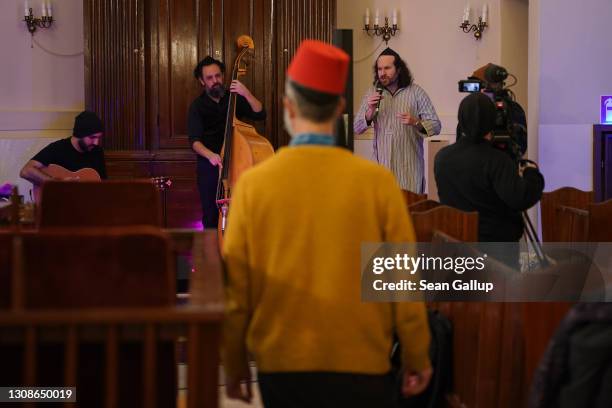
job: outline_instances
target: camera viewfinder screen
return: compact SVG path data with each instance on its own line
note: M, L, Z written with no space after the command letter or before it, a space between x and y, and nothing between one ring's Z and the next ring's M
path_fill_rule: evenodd
M468 82L463 84L465 92L479 92L480 90L480 84L476 82Z

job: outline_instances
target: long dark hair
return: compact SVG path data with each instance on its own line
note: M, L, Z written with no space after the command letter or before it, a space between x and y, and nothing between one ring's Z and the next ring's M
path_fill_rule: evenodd
M399 71L398 82L398 88L402 88L411 85L413 81L413 77L410 71L405 62L398 53L390 48L385 48L387 49L383 50L376 60L373 67L374 77L373 85L375 85L378 79L377 69L377 65L378 61L381 56L389 55L394 57L394 62L395 68Z

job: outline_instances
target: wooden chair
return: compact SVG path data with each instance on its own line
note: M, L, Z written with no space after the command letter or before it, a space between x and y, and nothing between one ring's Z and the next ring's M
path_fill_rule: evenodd
M406 204L408 207L413 204L427 199L427 195L425 194L420 194L407 190L402 190L402 191Z
M412 214L418 212L424 212L442 205L442 204L434 200L426 199L427 200L420 201L411 205L408 207L410 214Z
M39 228L58 227L89 227L98 226L102 227L148 225L162 227L162 214L159 193L152 181L145 180L133 181L75 182L49 182L42 185L41 200L37 216Z
M587 192L571 187L564 187L553 191L543 193L540 203L542 222L542 237L544 242L559 242L559 229L560 224L557 220L558 214L558 207L562 205L583 210L587 210L588 205L593 202L594 196L592 191Z
M444 205L439 205L434 208L421 212L412 212L411 214L418 242L431 242L434 230L440 231L452 237L465 242L478 242L478 212L466 212Z
M47 229L39 233L13 234L10 253L15 255L11 260L12 287L11 308L0 313L0 360L4 361L0 374L0 383L34 385L39 384L54 385L77 384L79 407L121 406L138 407L173 407L176 403L176 340L187 337L187 359L189 374L188 406L216 406L218 398L218 379L220 328L223 311L220 261L215 232L198 233L194 241L194 258L196 271L206 282L206 289L197 306L182 308L175 307L174 270L168 237L158 229L150 227L102 229Z

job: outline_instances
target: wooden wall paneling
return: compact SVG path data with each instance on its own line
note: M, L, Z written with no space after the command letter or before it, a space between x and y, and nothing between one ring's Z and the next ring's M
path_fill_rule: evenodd
M120 0L112 2L97 0L86 0L84 5L85 21L85 55L86 77L88 83L86 94L86 107L98 114L104 122L105 132L103 143L106 150L144 150L146 146L144 127L144 107L142 103L145 94L144 83L144 0Z
M210 18L209 22L210 28L211 46L209 52L211 56L224 62L228 61L225 49L224 39L225 29L224 25L225 21L224 14L224 0L211 0L210 5L211 7L209 11Z
M286 77L285 72L300 42L305 38L318 39L330 43L332 42L333 29L336 25L336 2L332 0L281 0L276 3L278 12L277 37L276 68L277 86L275 115L277 119L273 137L273 145L277 148L288 144L290 138L284 129L282 121L283 115L282 99L284 92L284 85Z
M276 38L274 34L276 25L273 7L273 0L256 0L254 10L253 36L256 46L256 54L261 56L256 60L261 60L261 64L256 67L255 94L259 97L265 108L267 113L265 124L257 124L258 132L273 143L274 125L277 119L274 114L276 107L277 100L274 96L278 88L274 71L275 40Z
M148 84L146 75L147 71L147 62L146 57L147 53L146 28L149 26L146 14L149 2L146 5L144 0L142 0L136 3L137 7L133 9L140 29L131 31L134 47L133 51L136 55L133 61L136 65L134 73L134 81L139 84L137 95L137 100L139 105L139 109L130 111L135 115L134 120L139 126L136 136L138 137L136 145L143 150L147 149L150 144L147 132L146 102L148 98L147 89Z
M200 89L192 73L199 60L198 52L199 32L199 1L191 1L187 2L174 0L171 10L171 27L170 70L171 108L170 115L171 125L170 136L182 138L180 146L183 147L187 137L187 113L192 100L200 93Z
M195 0L160 0L158 14L158 69L159 81L157 98L159 106L158 116L159 130L159 148L189 148L186 127L187 114L190 102L200 93L200 86L193 77L192 72L198 61L198 44L201 33L199 29L200 19L199 1Z
M150 152L144 151L133 151L129 152L123 151L119 152L115 151L110 151L105 154L108 178L110 179L148 178L153 176L151 169L151 162L154 156Z
M87 44L85 48L85 67L87 84L86 99L87 108L98 113L105 125L105 136L103 143L106 150L142 150L146 149L144 114L145 87L144 46L144 0L119 0L112 2L97 0L86 0L84 5L85 21L85 37Z
M197 51L198 61L207 55L213 55L212 46L212 31L211 20L212 0L198 0L197 17L197 25L198 29L197 42ZM193 75L191 75L192 79Z
M97 76L94 70L95 64L93 58L94 55L92 51L93 47L93 41L95 38L92 34L93 29L92 24L92 12L93 14L92 5L90 1L83 1L83 24L84 28L83 32L84 38L84 81L85 87L84 92L86 108L92 104L93 98L93 90Z
M151 150L159 150L159 60L161 56L159 52L159 41L161 40L159 30L159 16L160 2L155 0L149 0L145 9L144 17L146 22L145 27L145 37L146 39L144 52L145 64L145 82L146 86L145 111L147 142L147 147Z
M150 168L152 164L148 161L130 161L112 160L107 162L107 171L110 179L122 179L145 178L151 177Z
M100 0L84 0L86 105L101 116L107 127L104 145L107 155L107 165L110 178L126 178L156 176L174 176L174 185L168 191L169 224L173 226L186 226L201 218L195 176L195 155L188 146L186 123L188 106L201 91L201 87L191 74L198 60L209 54L231 66L235 52L235 41L238 34L248 33L255 41L255 50L244 82L263 103L268 113L266 123L254 123L260 133L270 139L275 147L287 144L288 136L283 136L282 103L286 67L298 44L303 38L318 38L330 42L335 24L335 0L329 0L248 0L115 0L111 2ZM179 167L193 171L191 175L182 174L173 175ZM281 46L283 40L288 46Z
M224 0L222 17L223 19L223 46L224 52L223 59L227 69L225 77L226 83L229 87L229 83L233 64L237 53L236 44L236 40L239 36L244 34L251 35L251 16L254 0ZM240 79L249 89L253 90L253 76L252 69L256 55L253 53L248 56L247 61L249 64L246 76ZM255 44L256 48L261 44Z
M249 35L254 41L255 49L243 60L247 65L247 75L239 79L262 103L268 114L266 122L259 122L246 121L253 125L261 135L269 138L269 123L272 111L274 113L272 96L274 87L272 80L267 80L271 71L270 56L270 45L273 41L272 22L265 17L271 15L272 0L251 0L247 1L233 0L224 0L223 5L223 39L224 59L227 69L225 78L228 85L231 78L231 72L235 58L237 54L236 39L243 34Z

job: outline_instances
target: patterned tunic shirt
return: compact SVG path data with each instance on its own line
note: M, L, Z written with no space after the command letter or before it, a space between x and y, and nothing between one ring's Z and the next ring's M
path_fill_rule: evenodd
M423 138L440 134L441 124L429 97L420 86L413 84L407 87L398 89L393 96L387 89L384 89L378 115L372 123L366 122L365 115L368 107L367 100L368 95L375 92L375 88L371 86L362 100L360 109L354 119L354 130L356 134L362 134L373 123L375 134L373 145L373 160L390 169L395 176L402 189L409 190L418 193L424 193L424 173ZM426 133L421 133L416 127L402 124L396 114L407 112L419 118Z

